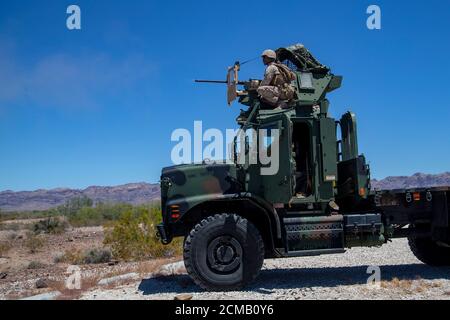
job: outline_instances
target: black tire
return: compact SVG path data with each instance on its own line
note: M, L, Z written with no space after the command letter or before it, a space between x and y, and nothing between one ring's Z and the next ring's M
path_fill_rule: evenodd
M252 281L258 276L264 261L264 244L260 233L256 227L246 219L234 214L217 214L204 219L194 227L186 238L184 246L184 261L187 271L197 285L208 291L224 291L240 289Z
M408 242L411 250L416 257L417 258L424 263L431 266L450 266L450 248L442 246L440 246L434 241L430 238L427 238L410 236L408 238Z

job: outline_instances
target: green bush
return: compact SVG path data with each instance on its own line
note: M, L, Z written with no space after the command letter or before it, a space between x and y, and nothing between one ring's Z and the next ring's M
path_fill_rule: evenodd
M93 207L86 207L80 208L77 212L70 216L68 218L71 225L76 227L89 226L94 226L103 225L116 220L125 212L128 211L133 210L133 206L128 204L106 204L100 203Z
M111 227L106 230L104 244L110 246L114 257L125 260L141 260L149 258L164 257L182 254L182 239L177 239L167 246L161 244L159 240L156 236L156 225L159 220L160 214L159 210L155 208L136 207L134 211L132 210L125 212Z
M98 264L110 262L112 257L111 251L107 249L92 249L87 251L86 251L84 255L84 259L83 259L85 264Z
M87 207L93 207L93 200L85 196L80 196L82 197L75 197L67 201L64 205L60 206L56 209L59 213L60 214L68 217L74 215L78 213L80 209Z
M135 207L130 204L118 203L117 204L99 203L94 204L93 200L86 197L75 197L66 202L64 205L44 211L37 211L4 213L0 213L0 229L23 229L29 228L33 229L34 226L23 225L19 222L15 225L11 223L5 224L1 223L2 220L11 220L28 219L33 218L46 219L46 221L36 226L37 232L52 233L53 228L57 232L63 232L69 222L73 227L96 226L104 225L117 220L126 212L131 211L136 215L149 206L141 206ZM64 223L64 230L55 225L56 219L60 219L59 222Z
M63 219L56 217L51 217L44 220L42 220L38 222L33 225L33 231L37 234L43 233L52 234L59 234L64 232L68 226L68 223Z

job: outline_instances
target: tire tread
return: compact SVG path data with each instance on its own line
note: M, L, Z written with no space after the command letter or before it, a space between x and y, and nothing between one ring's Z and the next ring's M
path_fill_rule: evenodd
M185 267L188 273L191 277L196 285L207 291L228 291L240 289L247 284L255 280L259 273L261 268L255 273L251 275L251 278L232 286L228 286L225 288L204 283L192 266L190 259L190 248L193 240L199 231L215 220L220 219L228 219L229 217L233 217L237 224L246 222L251 232L256 230L257 240L257 257L263 260L265 252L264 249L264 242L257 228L248 220L236 214L223 213L221 214L215 214L202 219L199 223L196 224L187 237L185 243L183 250L183 254Z

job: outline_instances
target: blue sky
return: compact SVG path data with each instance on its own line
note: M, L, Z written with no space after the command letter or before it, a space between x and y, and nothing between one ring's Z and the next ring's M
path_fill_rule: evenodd
M91 185L112 185L141 181L158 182L161 167L171 164L170 152L175 143L169 139L175 128L193 129L194 120L202 120L204 128L234 128L239 105L228 108L225 101L225 88L217 85L195 85L194 78L222 79L227 66L239 59L244 60L258 56L263 49L279 47L300 42L305 44L322 63L331 66L333 72L344 76L343 88L330 94L332 114L337 117L349 109L357 113L360 151L370 160L373 178L381 178L391 175L408 175L418 172L436 173L450 171L450 106L449 73L450 29L447 21L450 14L450 1L435 0L421 1L286 1L279 5L272 1L52 1L17 1L5 0L0 2L0 190L31 190L41 188L68 187L81 188ZM382 30L369 31L366 27L366 9L371 4L380 5L382 12ZM82 30L70 31L66 28L66 8L71 4L79 5L82 12ZM240 78L260 78L264 68L258 60L245 66Z

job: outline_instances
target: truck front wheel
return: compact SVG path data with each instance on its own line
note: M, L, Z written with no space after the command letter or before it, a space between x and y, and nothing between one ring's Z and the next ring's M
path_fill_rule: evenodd
M419 237L411 236L407 238L411 250L416 257L417 258L424 263L431 266L450 266L450 247L441 246L430 238L426 237Z
M184 249L184 260L187 271L197 285L206 290L214 291L233 290L242 288L257 277L264 261L264 244L260 233L256 227L246 219L234 214L218 214L204 219L193 228L185 240Z

